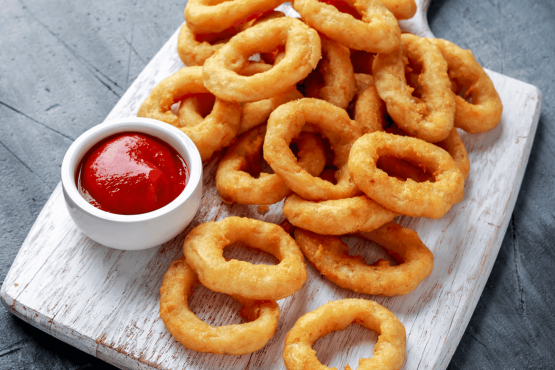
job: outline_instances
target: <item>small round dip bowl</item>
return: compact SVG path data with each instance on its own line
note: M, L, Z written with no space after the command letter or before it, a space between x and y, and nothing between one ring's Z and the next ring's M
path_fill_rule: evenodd
M61 169L61 176L64 198L71 217L80 230L93 240L108 247L125 250L138 250L150 248L161 244L175 237L187 227L198 211L202 195L202 162L197 148L187 136L175 127L153 119L131 117L108 121L94 127L83 134L71 145L64 157ZM175 149L189 167L189 178L184 190L178 197L164 207L148 213L133 215L123 215L106 212L87 202L79 192L75 181L77 172L82 158L95 144L112 135L125 132L140 132L159 138Z

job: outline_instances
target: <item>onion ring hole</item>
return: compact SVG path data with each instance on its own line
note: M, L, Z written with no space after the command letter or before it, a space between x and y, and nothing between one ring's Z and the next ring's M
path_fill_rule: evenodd
M201 284L199 284L194 290L188 301L189 308L199 319L212 326L216 327L228 325L241 324L248 322L240 316L241 304L227 295L222 293L212 291Z
M180 101L172 105L171 109L173 113L177 115L179 113L179 109L186 101L190 101L197 109L197 111L202 118L205 118L209 115L213 108L215 103L215 96L209 93L201 93L199 94L192 94L186 97Z
M247 172L251 176L256 179L260 178L260 174L263 173L274 174L273 170L263 157L262 151L260 151L259 155L255 156L256 157L249 158L248 166L243 171ZM290 145L291 150L298 160L298 155L299 149L296 143L292 142Z
M379 244L368 239L361 232L357 235L352 235L340 237L341 241L349 246L349 256L355 258L364 260L366 264L370 266L375 265L383 261L388 261L390 266L396 266L404 262L402 258L398 256L392 251L387 249Z
M426 172L426 169L422 167L417 163L409 160L390 156L380 156L377 162L377 167L388 174L389 176L394 177L402 181L405 181L409 178L416 182L424 182L426 181L435 182L435 178L430 172Z
M418 81L423 68L410 60L405 70L405 74L407 85L413 89L412 95L417 99L421 99L421 87ZM470 104L472 104L472 97L469 93L470 86L468 84L462 83L455 79L451 79L451 89L455 95L460 97Z
M366 74L372 74L372 65L374 58L376 54L363 51L359 50L352 50L351 48L351 53L350 57L353 68L355 74L361 73Z
M377 166L379 169L385 172L390 176L395 177L401 181L405 181L409 178L416 182L424 182L426 181L435 182L435 178L432 173L428 172L416 162L406 159L389 156L382 156L378 159ZM399 128L393 121L390 116L386 114L386 132L401 136L408 136L405 131ZM445 150L447 149L441 146L439 142L435 144Z
M365 358L372 358L375 345L378 339L377 333L371 330L366 329L361 325L357 323L353 323L345 329L333 332L316 340L312 347L316 352L316 357L322 364L331 368L342 369L349 365L351 369L357 369L359 358L352 358L350 363L344 363L345 356L344 354L346 347L350 353L365 353ZM343 344L340 346L336 345L339 343Z
M240 242L236 242L229 245L225 247L223 251L223 255L226 260L231 260L231 259L248 262L255 265L263 264L266 265L275 265L280 262L276 257L271 254L248 246Z

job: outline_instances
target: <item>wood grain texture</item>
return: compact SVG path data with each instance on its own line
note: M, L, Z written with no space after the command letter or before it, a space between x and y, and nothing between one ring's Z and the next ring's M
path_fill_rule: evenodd
M122 368L145 369L267 368L283 369L281 355L285 335L298 317L330 300L352 297L372 298L395 313L407 328L407 354L404 369L446 368L469 320L489 274L506 230L524 173L540 111L541 98L538 90L531 85L488 71L502 98L505 108L501 124L494 130L478 135L461 135L467 147L472 166L465 188L465 199L440 220L402 217L397 221L416 231L435 256L435 270L416 290L405 296L388 298L360 295L338 287L320 276L316 270L309 265L307 282L301 291L279 302L282 312L276 335L263 349L253 354L238 357L203 354L188 350L174 340L166 330L158 315L159 287L165 270L181 253L182 242L188 230L202 222L219 220L231 215L240 215L277 223L283 219L281 204L273 205L265 215L259 214L255 206L228 205L223 203L214 185L214 173L218 157L205 165L203 205L196 218L184 233L162 246L144 251L125 252L106 248L90 240L75 227L65 207L60 185L56 188L29 234L4 282L0 296L10 311L45 331L93 355ZM154 85L183 66L176 55L177 31L141 74L114 108L107 119L134 115ZM318 341L315 346L320 359L329 366L343 367L348 363L355 368L359 358L371 355L376 336L355 324L346 331L332 334ZM199 287L190 304L199 317L215 325L240 322L237 303L224 296ZM356 238L347 238L352 250L371 262L384 253L378 247ZM244 258L249 252L237 247L227 257Z

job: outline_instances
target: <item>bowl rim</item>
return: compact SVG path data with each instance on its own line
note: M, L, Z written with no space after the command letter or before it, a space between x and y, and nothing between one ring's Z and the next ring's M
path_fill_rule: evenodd
M172 212L188 200L202 181L202 161L198 150L190 138L177 128L161 121L147 118L135 117L127 117L118 119L108 120L88 130L81 135L71 144L64 157L61 168L61 182L66 193L80 210L94 217L102 220L120 223L134 223L152 220ZM189 181L180 195L167 205L151 212L134 215L124 215L107 212L97 208L85 200L79 192L75 180L75 172L84 155L96 144L107 137L124 132L141 132L156 137L172 147L178 152L189 167ZM167 141L174 141L174 144Z

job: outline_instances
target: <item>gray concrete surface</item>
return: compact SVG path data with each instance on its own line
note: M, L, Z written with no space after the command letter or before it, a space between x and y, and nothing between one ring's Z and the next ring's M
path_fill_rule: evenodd
M135 78L182 21L185 1L116 0L112 1L54 0L1 0L0 5L0 282L4 279L19 248L41 209L59 180L59 170L64 153L74 139L91 126L101 122ZM555 369L554 317L555 253L552 248L555 238L555 106L555 1L549 0L446 0L433 2L429 14L431 28L436 35L471 49L485 67L538 86L543 94L543 108L530 160L512 219L496 263L470 323L448 369ZM109 365L55 339L16 318L0 306L0 369L112 369Z

